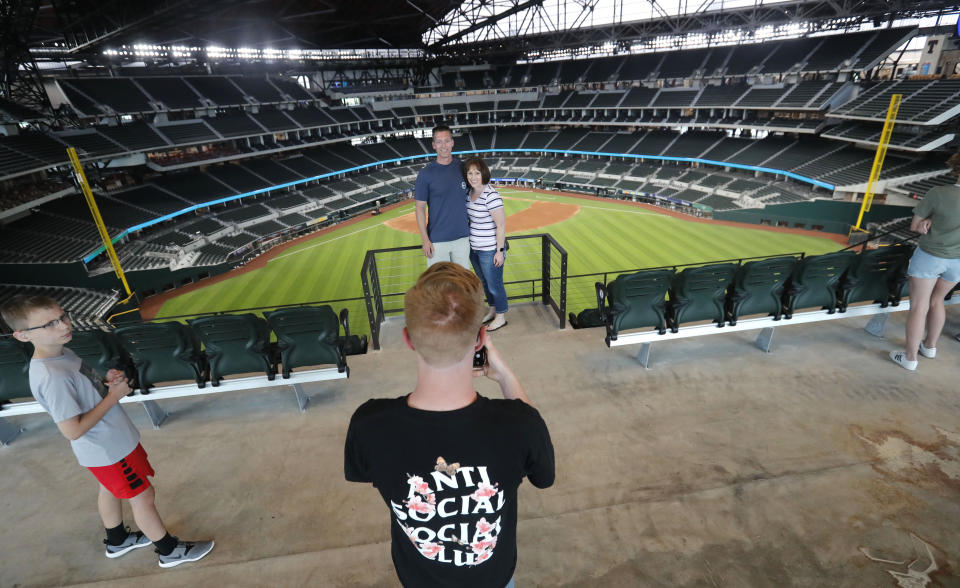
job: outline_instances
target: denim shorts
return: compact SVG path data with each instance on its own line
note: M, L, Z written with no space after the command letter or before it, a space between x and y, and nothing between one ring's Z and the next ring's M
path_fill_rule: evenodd
M948 282L960 282L960 259L951 259L938 257L930 254L917 247L910 261L907 276L922 279L932 279L941 278Z

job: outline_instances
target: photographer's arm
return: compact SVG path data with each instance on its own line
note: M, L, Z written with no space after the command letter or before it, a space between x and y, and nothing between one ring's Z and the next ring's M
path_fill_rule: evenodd
M487 365L483 368L476 371L494 381L499 385L505 399L518 399L532 406L532 404L527 396L523 387L512 371L506 364L484 329L484 342L487 354Z

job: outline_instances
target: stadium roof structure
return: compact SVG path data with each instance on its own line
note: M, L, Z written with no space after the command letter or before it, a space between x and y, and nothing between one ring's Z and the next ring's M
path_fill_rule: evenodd
M693 41L702 45L724 44L724 37L745 30L747 38L759 29L771 36L794 36L822 31L855 29L867 23L874 27L891 26L904 19L956 14L960 7L960 3L937 0L708 0L693 3L641 0L468 0L446 15L424 35L424 44L430 52L452 55L488 56L500 53L518 54L576 47L605 47L628 52L633 41L651 41L659 37L669 37L670 43L690 45L683 36L699 36Z
M217 45L229 47L262 47L269 46L309 48L406 48L420 47L422 34L442 16L460 4L458 0L249 0L240 2L233 0L157 0L150 2L131 2L127 0L27 0L11 4L36 5L37 12L31 44L62 46L69 53L78 54L109 45L144 43L167 45Z

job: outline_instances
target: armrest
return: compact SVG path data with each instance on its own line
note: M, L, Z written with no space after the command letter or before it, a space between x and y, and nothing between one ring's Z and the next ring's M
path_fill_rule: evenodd
M606 308L607 290L606 285L601 282L596 282L595 286L597 301L597 307L602 317L607 317Z
M608 293L607 286L601 282L596 282L595 287L597 299L598 310L603 321L606 334L605 341L609 346L609 342L617 339L617 334L613 329L613 316L606 304L608 297Z

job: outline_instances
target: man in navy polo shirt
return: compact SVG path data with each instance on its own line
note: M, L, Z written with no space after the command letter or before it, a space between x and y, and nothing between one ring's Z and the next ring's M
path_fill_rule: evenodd
M469 226L466 205L467 189L460 160L452 156L454 142L451 129L445 125L437 125L432 132L433 138L432 145L437 155L436 160L431 162L419 172L415 185L416 217L428 266L443 261L452 261L470 270Z

